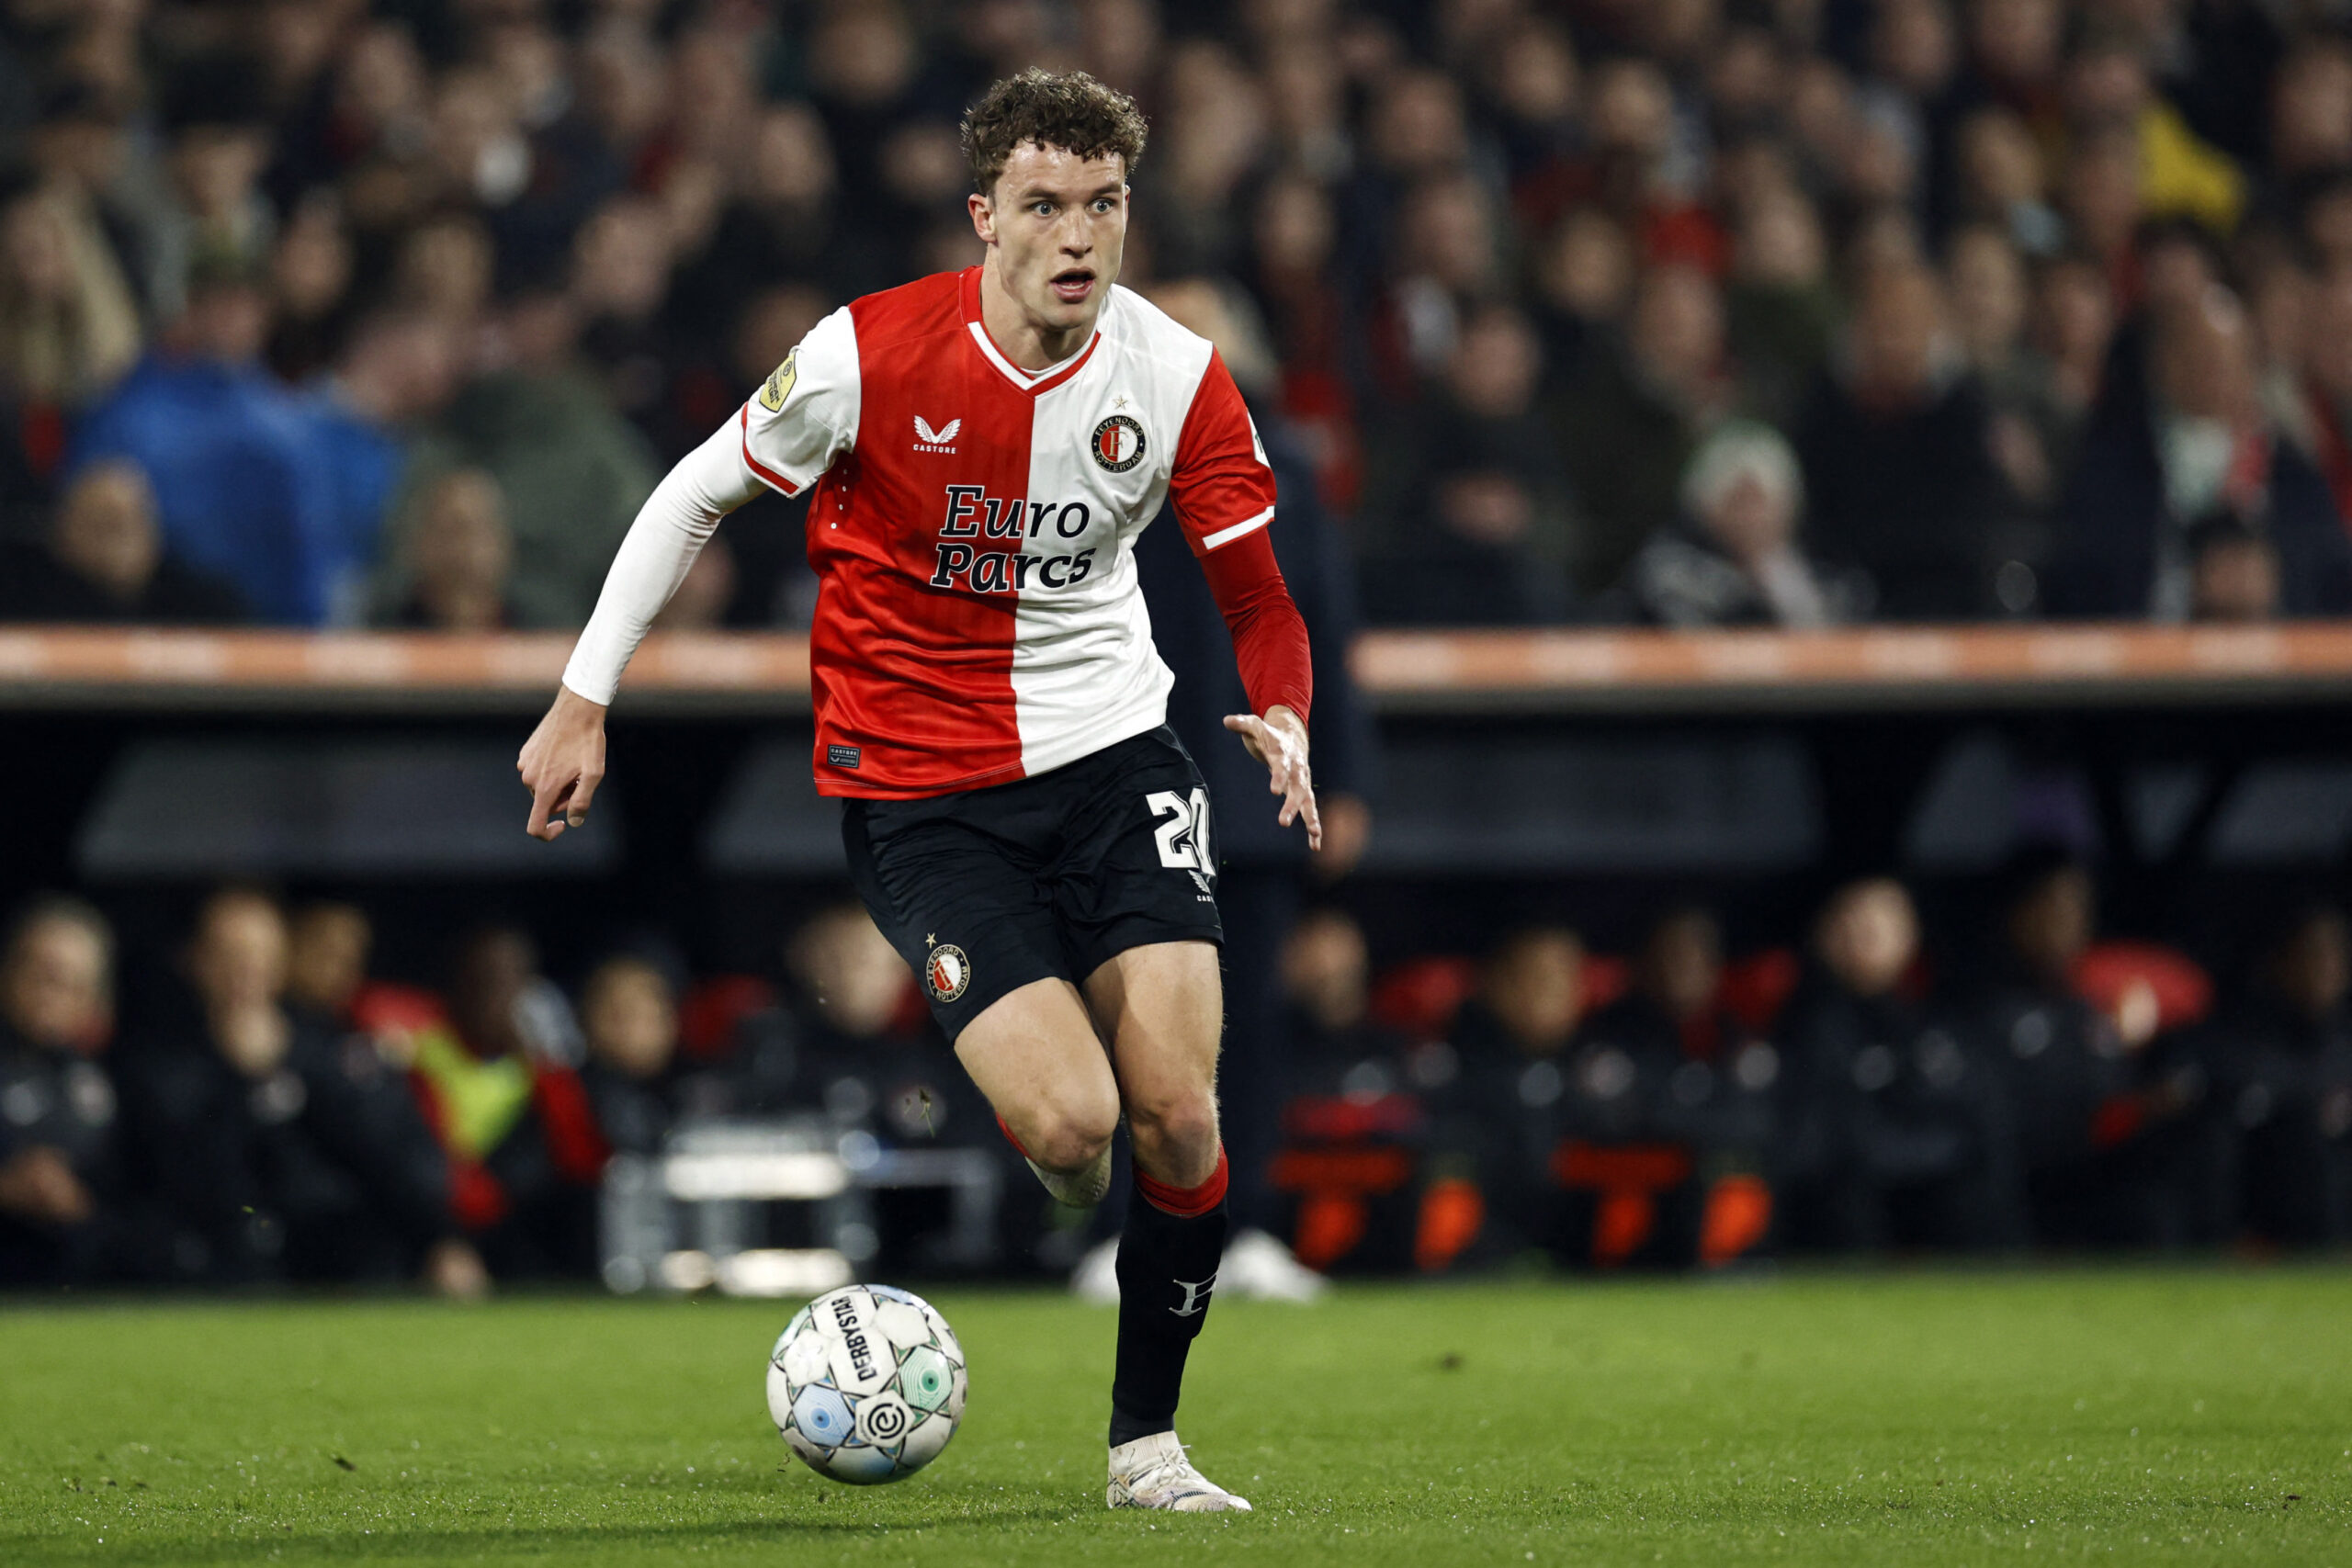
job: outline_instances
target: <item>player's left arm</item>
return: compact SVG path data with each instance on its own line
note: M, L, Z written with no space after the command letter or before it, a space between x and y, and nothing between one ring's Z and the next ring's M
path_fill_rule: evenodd
M1271 793L1282 798L1277 819L1284 827L1303 820L1310 847L1320 848L1323 829L1312 783L1307 721L1314 689L1307 630L1276 563L1268 531L1275 513L1275 481L1242 399L1220 356L1212 355L1180 436L1170 485L1170 502L1231 634L1239 671L1254 713L1227 716L1224 727L1238 735L1250 754L1269 767Z

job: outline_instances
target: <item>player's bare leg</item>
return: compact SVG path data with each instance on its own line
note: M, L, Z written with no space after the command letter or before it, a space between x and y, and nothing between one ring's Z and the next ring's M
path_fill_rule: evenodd
M1100 1202L1111 1180L1111 1144L1120 1115L1119 1089L1095 1026L1076 987L1063 979L1044 979L1021 987L992 1003L958 1034L956 1050L967 1071L994 1108L1007 1134L1056 1200L1078 1208Z
M1216 948L1203 941L1148 944L1122 953L1088 977L1086 994L1097 1022L1108 1039L1129 1129L1136 1173L1116 1265L1121 1291L1107 1497L1110 1506L1195 1511L1249 1511L1250 1504L1207 1481L1191 1465L1174 1432L1174 1420L1188 1349L1204 1322L1227 1235L1227 1165L1217 1129L1214 1076L1223 1018Z

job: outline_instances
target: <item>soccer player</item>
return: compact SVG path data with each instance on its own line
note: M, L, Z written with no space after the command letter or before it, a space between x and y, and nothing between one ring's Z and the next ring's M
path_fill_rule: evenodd
M1182 1371L1209 1304L1228 1223L1215 1086L1222 1010L1212 813L1201 773L1163 720L1171 676L1154 650L1129 549L1136 535L1170 501L1230 628L1252 711L1224 722L1267 768L1280 823L1322 836L1307 761L1308 640L1268 542L1276 487L1248 412L1215 349L1116 282L1128 220L1128 181L1147 131L1133 102L1089 77L1030 71L995 85L963 123L983 265L861 299L819 322L739 413L669 474L631 527L551 708L520 754L533 833L548 840L583 821L605 767L604 716L634 648L723 514L767 488L809 499L807 552L821 585L810 638L818 789L843 799L842 830L853 882L875 920L913 968L961 1061L1050 1193L1077 1207L1099 1202L1108 1184L1111 1137L1124 1116L1136 1172L1117 1264L1121 1295L1109 1438L1109 1506L1216 1512L1250 1506L1195 1471L1173 1432Z

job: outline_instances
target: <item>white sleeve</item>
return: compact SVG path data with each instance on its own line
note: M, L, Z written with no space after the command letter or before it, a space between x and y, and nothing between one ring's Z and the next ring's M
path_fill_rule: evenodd
M856 441L862 389L858 346L852 312L845 306L819 321L744 406L740 418L743 461L756 478L787 496L798 495Z
M861 376L850 310L843 307L819 322L733 417L674 468L643 505L615 558L596 605L566 669L562 683L579 695L609 705L630 659L654 619L681 582L722 516L768 488L798 496L855 441Z
M581 635L563 676L563 684L579 695L609 705L628 662L651 623L679 585L724 514L756 496L763 487L744 463L739 423L731 419L674 467L643 504L616 556L589 623Z

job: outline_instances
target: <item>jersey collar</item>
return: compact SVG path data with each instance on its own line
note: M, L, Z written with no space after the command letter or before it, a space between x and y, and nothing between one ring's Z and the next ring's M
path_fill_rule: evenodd
M980 304L980 266L973 266L963 271L961 286L962 311L967 328L982 356L1017 388L1035 397L1066 382L1083 367L1102 339L1100 324L1082 350L1041 375L1034 375L1014 365L994 343L982 321Z

